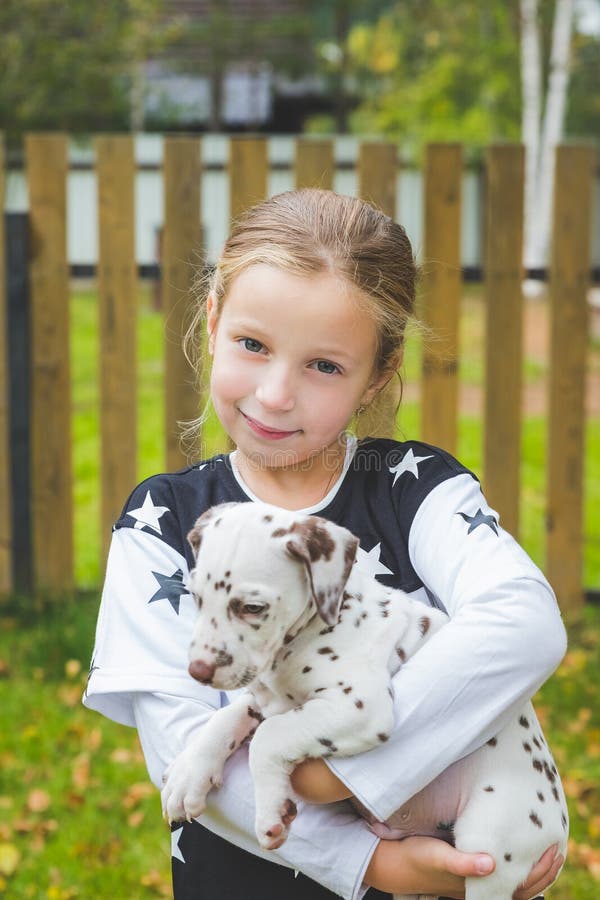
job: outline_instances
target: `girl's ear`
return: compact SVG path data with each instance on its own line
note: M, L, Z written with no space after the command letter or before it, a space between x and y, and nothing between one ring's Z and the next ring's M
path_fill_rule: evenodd
M206 314L207 332L209 337L208 346L209 353L213 356L218 318L217 304L212 293L210 293L207 298L206 307Z
M394 376L402 364L403 356L403 347L382 371L378 372L373 380L365 392L361 401L361 405L368 406L373 400L378 393L384 389Z

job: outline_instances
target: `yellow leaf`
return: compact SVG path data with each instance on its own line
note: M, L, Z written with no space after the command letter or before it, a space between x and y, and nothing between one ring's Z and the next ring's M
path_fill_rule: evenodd
M0 844L0 873L8 876L13 874L19 864L20 858L20 853L15 845L8 843Z

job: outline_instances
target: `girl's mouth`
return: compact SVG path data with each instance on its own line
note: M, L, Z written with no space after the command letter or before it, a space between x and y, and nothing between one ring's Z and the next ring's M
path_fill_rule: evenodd
M252 431L262 437L271 440L280 440L291 436L298 433L300 429L288 430L284 431L279 429L275 429L265 425L240 411L244 419Z

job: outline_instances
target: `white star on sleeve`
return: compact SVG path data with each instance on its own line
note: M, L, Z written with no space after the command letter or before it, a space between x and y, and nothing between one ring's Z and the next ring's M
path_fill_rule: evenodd
M163 534L159 522L160 517L165 513L169 511L169 507L159 506L155 506L151 497L151 492L148 491L141 507L134 510L129 510L126 514L137 520L136 521L134 528L141 529L147 526L159 534Z
M379 542L368 552L358 547L356 559L356 564L362 572L374 577L379 574L384 575L394 573L384 565L380 560L381 546Z
M179 840L183 831L183 826L182 826L172 831L171 836L171 856L185 864L186 861L179 846Z
M420 457L414 455L412 448L410 448L396 467L389 467L390 474L394 474L393 488L398 478L405 472L410 472L415 478L419 478L418 464L423 461L434 457L431 455Z

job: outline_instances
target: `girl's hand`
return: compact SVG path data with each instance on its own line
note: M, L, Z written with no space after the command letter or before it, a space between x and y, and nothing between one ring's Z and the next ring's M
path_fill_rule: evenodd
M365 881L368 885L389 893L429 893L462 900L465 896L465 877L483 877L491 873L495 867L494 859L487 854L460 852L444 841L426 837L413 837L400 841L380 841L366 871ZM554 881L564 860L554 846L548 849L532 869L526 881L513 895L514 900L529 900L536 897Z
M464 879L468 876L482 877L493 872L495 861L487 854L470 854L459 851L443 841L426 837L414 837L399 841L380 841L367 870L365 881L368 885L389 893L431 893L460 899L465 897ZM352 795L347 786L334 775L323 760L310 758L295 768L292 777L292 785L299 796L311 803L327 803L348 798ZM543 892L556 878L564 860L555 844L547 850L532 869L526 881L513 895L513 900L530 900Z
M410 837L399 841L380 841L367 868L364 880L366 884L387 893L414 894L424 893L462 899L465 895L465 876L483 876L491 873L495 866L493 858L486 854L471 854L460 852L444 841L428 837Z
M529 900L539 895L554 882L564 862L564 858L558 851L557 845L553 845L544 853L540 859L531 870L527 879L523 884L513 895L513 900Z

